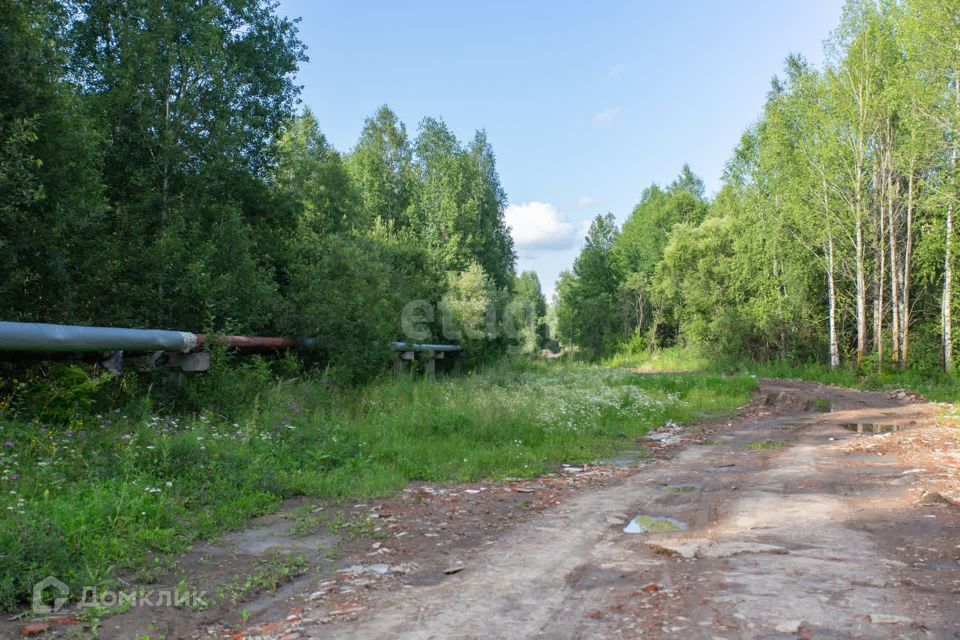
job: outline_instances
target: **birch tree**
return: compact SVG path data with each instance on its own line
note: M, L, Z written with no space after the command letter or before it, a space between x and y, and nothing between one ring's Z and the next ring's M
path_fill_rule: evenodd
M933 186L938 191L944 212L943 270L941 300L941 362L945 371L953 371L953 259L954 213L957 202L956 166L960 132L960 26L953 5L935 0L910 0L903 8L903 42L916 93L912 106L939 132L938 150L942 176Z

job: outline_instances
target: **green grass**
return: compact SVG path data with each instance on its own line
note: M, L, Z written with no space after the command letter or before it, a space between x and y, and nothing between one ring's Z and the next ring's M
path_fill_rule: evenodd
M670 419L682 423L710 413L728 412L744 402L756 383L748 376L658 374L639 375L617 368L515 360L459 378L442 378L435 384L411 377L391 378L358 388L329 389L321 379L299 378L279 382L256 371L223 372L198 380L205 390L207 410L187 415L156 415L151 399L135 395L119 408L95 413L85 404L65 419L26 419L14 410L16 397L0 415L0 543L0 608L13 609L27 602L33 582L51 573L80 593L82 584L107 588L123 577L153 574L167 556L186 550L192 543L244 525L250 517L276 510L283 499L298 495L337 500L390 494L414 479L441 483L533 476L554 468L559 462L594 462L633 445L632 440ZM307 533L316 524L305 519L300 528Z
M712 360L698 350L691 348L669 348L637 353L617 353L604 362L607 366L636 368L641 371L708 371L714 368Z
M260 562L256 571L250 574L218 587L215 601L221 604L228 604L235 605L242 601L249 593L264 590L273 593L281 585L307 572L309 567L307 562L303 556L288 557L280 555L275 555Z
M826 413L832 411L832 400L825 398L812 398L812 407L814 411L822 413Z
M778 363L758 364L748 366L741 369L762 377L790 378L815 381L847 387L868 390L908 389L934 401L955 402L960 401L960 379L955 375L947 374L937 370L931 371L921 371L909 369L901 372L889 369L882 372L867 369L859 371L844 367L832 370L827 365L815 364L793 365Z
M765 450L786 447L788 443L785 441L771 441L756 441L747 443L745 446L751 449L758 450Z
M774 362L735 361L713 361L700 350L690 347L675 347L638 355L620 355L610 359L606 364L630 367L643 371L679 371L721 373L736 375L807 380L864 390L908 389L934 401L960 402L960 377L937 370L921 369L894 370L891 366L879 372L874 361L873 366L857 370L848 366L842 366L832 370L828 365L815 363L801 364Z

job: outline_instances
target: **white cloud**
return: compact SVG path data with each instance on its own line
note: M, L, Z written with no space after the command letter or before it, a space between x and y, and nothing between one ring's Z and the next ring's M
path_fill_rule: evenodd
M518 249L542 249L553 250L566 249L573 246L577 238L576 228L560 214L552 204L538 201L533 201L528 203L508 205L504 214L506 224L510 229L513 240Z
M611 67L607 75L607 79L616 79L625 71L626 67L623 63L618 63Z
M576 201L575 206L578 208L585 208L593 206L598 204L599 200L592 196L587 195L581 197Z
M598 113L593 117L593 124L596 126L608 126L614 123L614 121L618 118L622 111L622 107L612 107Z

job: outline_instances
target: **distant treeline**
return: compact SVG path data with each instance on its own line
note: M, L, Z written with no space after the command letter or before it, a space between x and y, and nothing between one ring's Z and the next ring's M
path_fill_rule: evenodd
M321 357L343 378L360 378L380 369L386 354L373 346L402 338L401 311L410 300L445 301L453 314L504 306L518 295L542 316L543 300L535 274L515 278L515 251L503 218L506 196L500 183L491 146L482 130L463 145L440 119L424 118L414 140L386 105L367 121L354 148L344 155L331 147L310 111L297 112L296 70L307 59L294 22L278 15L272 0L128 0L0 0L0 291L0 315L3 319L309 336L332 347ZM513 343L530 352L541 344L540 317ZM506 339L479 340L470 353L476 358L505 347ZM440 316L427 325L440 337Z
M815 69L798 56L788 57L784 78L774 78L761 118L747 129L726 168L722 190L710 201L704 199L703 184L687 170L668 188L649 187L621 230L610 216L597 218L572 272L563 274L558 286L557 316L561 338L594 354L610 353L629 341L633 349L678 343L697 345L721 356L892 366L954 369L952 320L956 311L954 248L960 141L960 23L957 3L938 0L850 0L828 43L825 68Z

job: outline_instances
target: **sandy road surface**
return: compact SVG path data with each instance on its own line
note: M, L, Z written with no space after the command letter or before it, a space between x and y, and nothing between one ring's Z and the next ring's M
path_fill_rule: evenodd
M689 446L672 459L647 464L618 484L582 493L507 533L495 546L478 552L461 572L435 585L400 588L354 621L298 631L299 637L401 638L583 638L592 637L697 638L960 638L960 509L947 503L925 504L919 497L919 473L896 455L858 450L858 443L873 436L841 428L846 423L911 425L928 420L937 411L933 405L900 403L878 393L862 393L800 382L766 381L760 391L781 407L732 424L705 444ZM623 534L624 524L638 514L674 517L687 529L645 534ZM820 414L809 410L809 397L831 399L834 411Z

